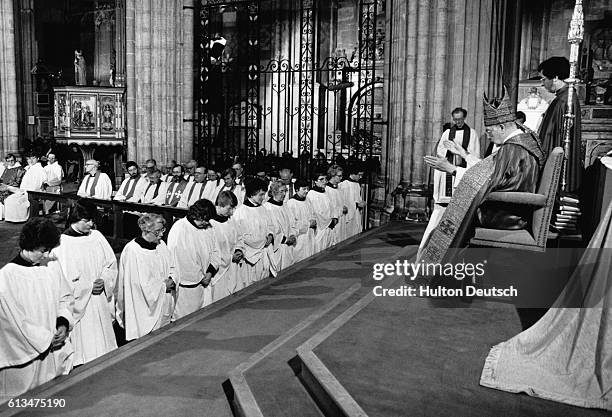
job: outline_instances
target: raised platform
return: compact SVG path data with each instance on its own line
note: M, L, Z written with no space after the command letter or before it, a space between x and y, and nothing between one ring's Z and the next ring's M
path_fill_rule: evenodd
M569 416L583 417L610 415L602 410L584 409L519 394L513 394L483 387L478 384L486 355L492 346L513 336L521 330L519 319L513 306L497 302L481 300L465 303L459 301L396 297L374 298L369 294L298 348L301 369L300 377L326 416L476 416L480 417ZM393 287L404 283L396 282Z
M67 407L51 409L8 409L6 404L0 410L0 415L40 416L44 415L87 416L183 416L202 415L218 417L231 416L232 412L222 385L234 369L256 355L262 355L262 349L283 338L289 332L314 315L321 315L322 326L330 321L324 313L327 309L331 319L359 299L361 283L369 280L373 263L392 257L406 246L416 246L422 233L423 227L399 223L391 223L361 235L292 267L276 279L265 280L209 307L193 314L73 371L69 376L56 379L24 395L25 398L64 398Z

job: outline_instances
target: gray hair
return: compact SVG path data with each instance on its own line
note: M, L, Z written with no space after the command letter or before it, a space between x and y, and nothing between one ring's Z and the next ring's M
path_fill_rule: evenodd
M278 192L278 190L282 187L286 185L280 180L275 180L270 183L268 194L271 198L272 197Z
M142 232L149 232L155 224L160 223L164 226L166 225L166 221L165 221L164 217L158 214L150 213L145 213L139 217L138 221L138 225Z

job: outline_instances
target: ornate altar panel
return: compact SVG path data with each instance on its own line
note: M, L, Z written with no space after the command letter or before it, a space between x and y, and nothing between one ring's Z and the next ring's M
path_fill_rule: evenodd
M55 96L54 119L54 132L56 140L60 143L84 145L122 145L125 137L125 131L123 105L124 101L124 88L106 87L83 87L71 86L69 87L55 87L54 92Z

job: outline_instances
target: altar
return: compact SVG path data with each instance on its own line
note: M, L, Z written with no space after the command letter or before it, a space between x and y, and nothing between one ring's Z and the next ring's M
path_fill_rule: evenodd
M90 159L100 159L101 154L107 155L112 154L113 166L109 168L115 173L121 174L121 156L126 146L124 103L125 87L77 86L54 87L54 136L58 144L77 146L82 153L83 161Z

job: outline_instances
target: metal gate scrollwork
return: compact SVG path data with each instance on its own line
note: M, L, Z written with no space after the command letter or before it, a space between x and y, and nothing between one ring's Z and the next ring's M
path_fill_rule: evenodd
M202 0L199 6L198 49L199 71L197 149L199 158L212 161L224 155L238 155L248 160L253 158L262 147L266 153L313 156L322 150L329 160L339 155L363 160L380 155L382 136L382 89L385 0L360 0L356 6L360 21L355 22L352 43L349 50L338 48L340 36L328 36L325 31L338 30L338 23L330 24L330 2L318 0Z

